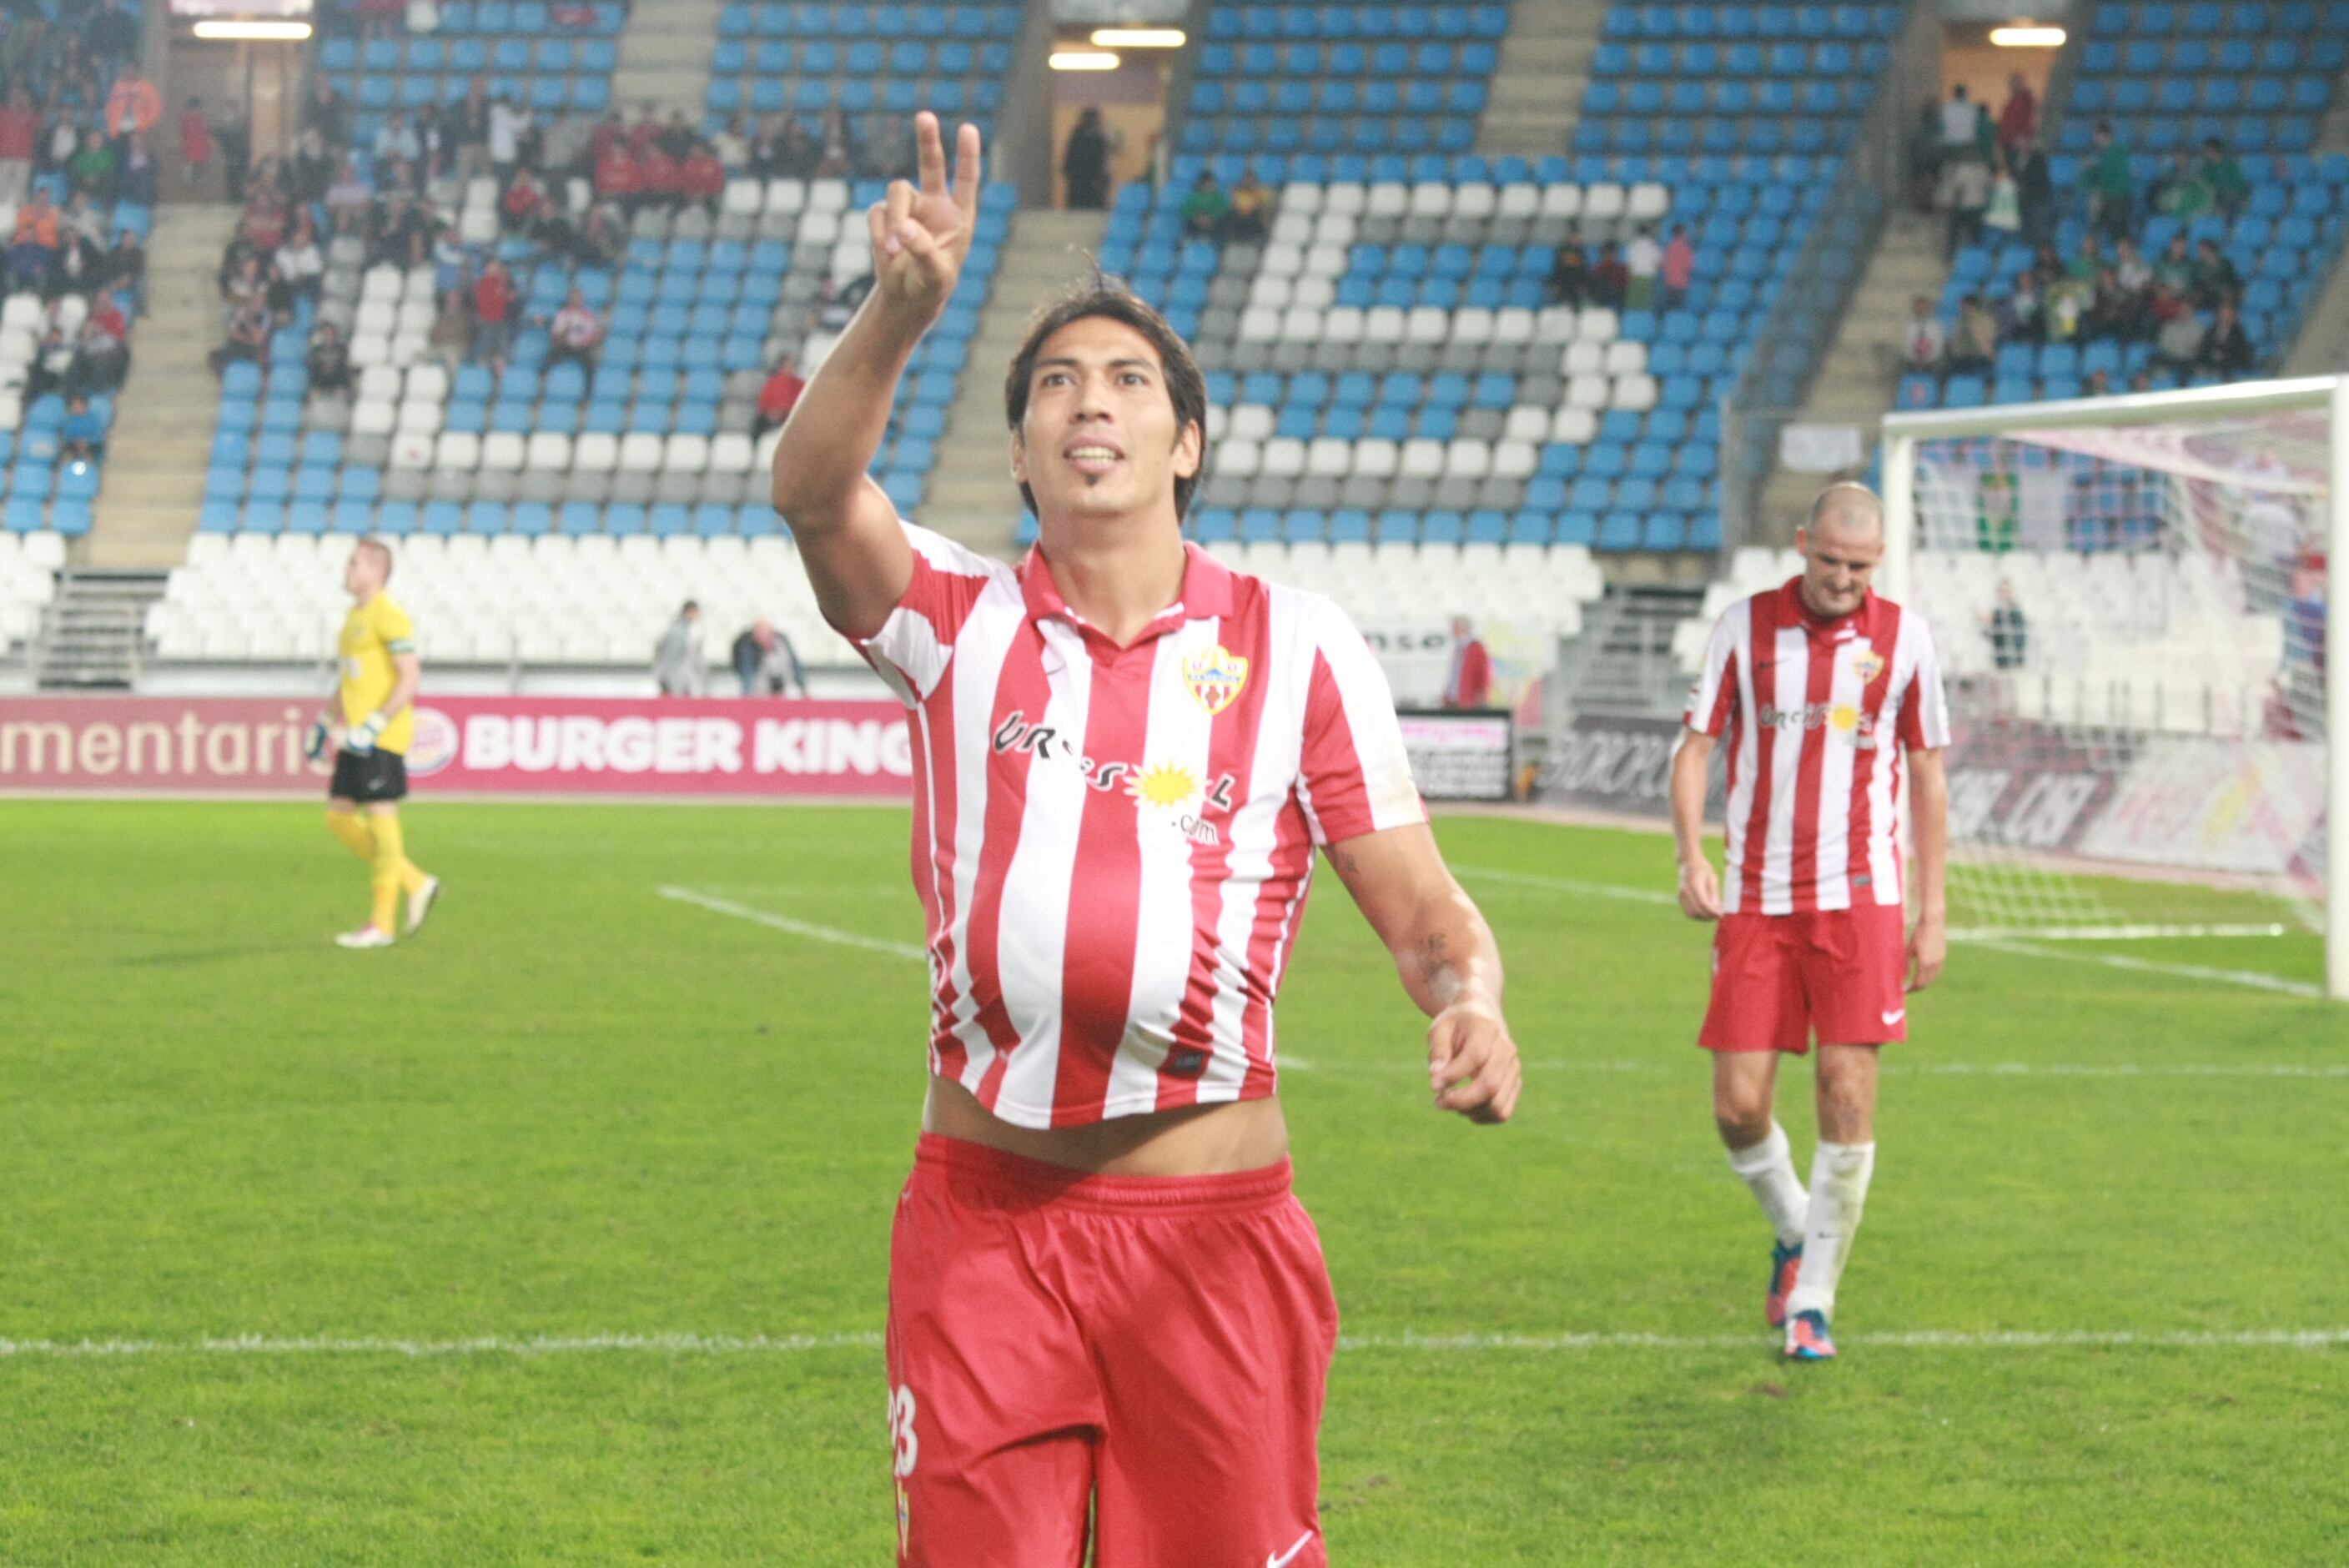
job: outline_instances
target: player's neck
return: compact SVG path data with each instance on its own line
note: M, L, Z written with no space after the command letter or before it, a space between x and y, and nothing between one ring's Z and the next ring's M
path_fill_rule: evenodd
M1177 527L1160 528L1123 519L1086 520L1057 529L1043 548L1045 563L1064 603L1077 616L1122 646L1128 645L1181 594L1186 559Z

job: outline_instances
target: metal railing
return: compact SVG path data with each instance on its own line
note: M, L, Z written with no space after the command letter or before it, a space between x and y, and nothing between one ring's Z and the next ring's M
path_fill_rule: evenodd
M1920 102L1940 96L1940 8L1922 0L1912 0L1875 97L1843 159L1826 202L1815 217L1788 276L1751 336L1754 348L1731 394L1722 401L1718 472L1723 557L1744 544L1768 542L1758 511L1762 490L1775 466L1780 433L1800 410L1892 209L1906 196L1914 170L1914 125Z

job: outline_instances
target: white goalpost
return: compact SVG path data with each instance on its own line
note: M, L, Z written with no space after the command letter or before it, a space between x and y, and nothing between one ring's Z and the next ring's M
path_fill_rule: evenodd
M2349 688L2328 681L2326 650L2349 639L2349 609L2329 594L2329 561L2349 544L2349 377L2324 377L2049 403L1890 414L1880 449L1888 545L1878 580L1885 594L1925 614L1941 649L1952 707L1951 901L1953 934L2045 940L2273 936L2310 931L2324 935L2326 994L2349 999L2349 939L2335 934L2326 911L2349 894L2349 861L2326 853L2328 823L2349 819L2349 766L2335 760L2328 738L2349 733Z

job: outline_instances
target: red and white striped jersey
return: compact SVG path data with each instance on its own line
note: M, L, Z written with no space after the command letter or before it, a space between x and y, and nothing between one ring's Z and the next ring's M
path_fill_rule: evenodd
M1067 608L1040 552L1015 569L907 524L916 570L901 603L861 651L909 708L914 769L913 878L926 912L932 991L931 1071L961 1084L1003 1120L1029 1128L1077 1125L1196 1103L1263 1098L1275 1090L1273 1007L1318 846L1424 819L1384 675L1360 634L1330 600L1236 573L1191 545L1179 599L1123 650Z
M1722 895L1724 912L1775 914L1903 902L1897 810L1904 750L1939 748L1950 743L1947 705L1930 630L1921 617L1872 593L1848 616L1823 620L1803 603L1798 578L1729 607L1712 633L1702 676L1691 695L1683 722L1708 736L1728 735L1727 869Z

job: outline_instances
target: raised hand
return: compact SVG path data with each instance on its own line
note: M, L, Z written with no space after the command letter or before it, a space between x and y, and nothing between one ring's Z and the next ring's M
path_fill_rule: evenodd
M978 211L981 151L978 128L966 122L958 129L953 182L948 186L939 120L926 110L916 116L919 187L902 180L892 181L884 201L867 209L875 271L875 289L885 306L926 325L941 313L953 292L970 246Z

